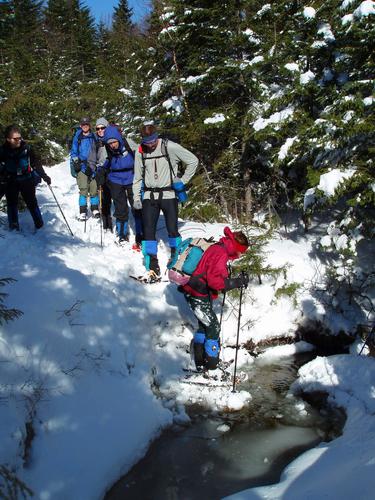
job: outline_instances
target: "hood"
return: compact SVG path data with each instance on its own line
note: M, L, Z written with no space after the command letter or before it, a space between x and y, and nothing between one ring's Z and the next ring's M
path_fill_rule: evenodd
M224 227L224 236L219 240L225 247L228 253L231 260L238 259L242 253L246 252L248 247L240 244L235 238L237 232L232 232L229 227Z
M105 130L103 139L106 144L107 144L110 139L116 139L120 144L120 149L122 149L124 145L123 139L121 134L117 127L110 125L112 126L108 126Z

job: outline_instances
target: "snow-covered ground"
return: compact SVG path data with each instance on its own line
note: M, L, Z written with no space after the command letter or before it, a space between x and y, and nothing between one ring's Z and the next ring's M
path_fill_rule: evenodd
M90 219L86 227L75 219L78 211L78 195L75 180L70 177L68 162L49 168L53 190L74 233L73 239L46 184L38 187L38 197L46 226L35 234L28 212L21 214L22 234L10 233L0 225L1 278L10 276L18 281L0 290L9 293L4 304L24 311L22 317L0 327L0 463L10 468L43 500L89 500L102 498L107 488L143 456L152 440L174 421L188 421L183 404L193 400L204 402L214 408L230 407L236 409L251 401L251 394L244 392L232 393L228 388L181 384L182 369L191 366L188 348L196 323L181 294L166 279L159 284L143 285L128 277L143 272L142 255L127 248L116 247L113 234L104 234L102 248L99 222ZM318 358L301 369L299 378L291 390L326 390L333 402L345 408L348 414L343 436L328 444L324 443L302 455L287 468L279 484L238 493L235 498L285 498L370 499L375 485L375 462L373 452L375 442L375 364L372 358L359 357L354 350L352 355ZM335 331L345 324L343 318L333 315L311 295L308 286L325 273L315 253L312 240L302 234L297 238L280 235L267 245L267 260L273 267L288 264L287 278L265 279L260 286L254 279L245 295L241 320L240 343L251 340L256 343L271 337L292 336L302 318L325 319ZM228 297L223 314L223 359L233 360L237 329L238 302ZM180 221L181 236L222 236L223 226ZM288 282L302 284L298 296L298 308L289 297L275 299L275 290ZM162 218L159 222L160 260L164 269L168 256L165 227ZM31 422L35 433L28 458L23 459L26 422ZM239 350L239 367L252 363L252 358L244 349ZM302 347L297 345L276 351L278 355ZM163 397L155 397L156 386Z

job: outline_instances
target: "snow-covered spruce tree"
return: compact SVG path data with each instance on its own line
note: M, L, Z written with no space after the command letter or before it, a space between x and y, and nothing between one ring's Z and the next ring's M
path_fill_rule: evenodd
M7 125L15 122L19 124L26 130L30 126L30 122L41 119L41 111L38 107L44 100L38 92L38 84L43 74L43 67L44 49L42 31L42 2L33 0L15 0L2 2L1 7L2 18L1 23L1 55L2 61L0 73L2 83L1 106L1 125ZM34 93L38 103L32 103L30 97Z
M55 91L50 110L51 126L55 128L56 115L62 126L58 137L60 138L63 131L67 131L83 113L89 115L93 114L96 107L95 95L96 59L96 30L94 20L88 8L79 0L68 2L57 0L49 0L45 10L45 34L48 44L49 79L51 92Z
M151 27L158 29L154 47L156 64L151 69L152 84L151 91L151 104L154 116L160 120L163 129L170 137L178 139L187 147L198 153L203 167L201 176L195 176L194 181L197 194L191 207L198 213L204 211L215 216L217 204L221 202L226 208L227 215L246 212L240 201L245 199L245 186L249 184L246 179L242 160L245 148L245 136L244 118L250 105L255 99L257 92L257 82L248 77L249 63L256 48L256 42L248 34L244 7L247 2L237 1L218 2L198 1L172 1L157 1L158 16ZM207 206L211 201L212 212ZM204 207L199 200L205 199Z
M304 203L306 229L310 214L316 209L331 207L325 214L329 234L321 242L327 257L333 261L324 290L331 304L343 313L348 305L359 308L363 315L363 322L371 322L374 314L371 298L374 285L374 273L363 254L371 252L374 222L374 165L372 161L374 137L373 86L371 71L371 60L374 49L373 2L344 1L339 5L335 2L327 2L314 12L309 13L316 26L316 39L310 44L316 51L314 66L309 68L310 73L301 72L301 68L290 61L288 68L296 72L295 84L284 88L284 98L293 103L292 116L283 123L284 136L270 150L274 165L280 169L294 199ZM296 106L294 97L298 88L297 77L303 89L310 92L313 99L310 115L302 114L301 105ZM303 198L303 190L310 187Z

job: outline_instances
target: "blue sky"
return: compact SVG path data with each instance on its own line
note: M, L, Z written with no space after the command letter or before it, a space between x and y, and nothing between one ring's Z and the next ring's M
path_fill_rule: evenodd
M118 5L118 0L85 0L83 3L88 6L93 14L97 21L104 20L104 22L109 21L111 15L113 11L113 7ZM137 21L144 16L147 11L149 10L150 2L149 0L128 0L128 4L133 10L133 16L135 21Z

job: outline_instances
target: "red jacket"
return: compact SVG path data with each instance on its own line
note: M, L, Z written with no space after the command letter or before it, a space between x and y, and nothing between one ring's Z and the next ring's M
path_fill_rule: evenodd
M225 289L225 280L228 276L227 264L229 260L233 260L239 257L238 253L235 249L233 233L227 226L224 231L225 236L220 239L219 243L213 245L206 250L191 278L187 284L182 287L184 292L197 297L206 297L210 294L212 298L217 298L217 292Z

